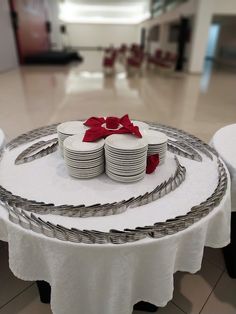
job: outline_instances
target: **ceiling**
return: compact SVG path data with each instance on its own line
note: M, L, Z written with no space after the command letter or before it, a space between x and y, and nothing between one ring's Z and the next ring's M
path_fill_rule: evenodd
M137 24L149 18L150 16L150 0L85 0L60 0L60 18L63 22L72 23L93 23L116 24Z
M149 5L150 1L148 0L68 0L60 0L60 2L72 2L76 4L97 5L107 5L111 6L116 5L122 5L142 3L148 3Z

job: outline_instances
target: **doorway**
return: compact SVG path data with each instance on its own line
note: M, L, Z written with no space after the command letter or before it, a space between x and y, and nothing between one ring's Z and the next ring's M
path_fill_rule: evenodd
M50 42L48 28L48 21L46 9L43 1L39 0L9 0L11 11L12 22L15 34L16 41L20 63L23 65L25 60L28 56L48 51L50 48Z
M212 24L210 27L209 31L208 42L206 54L206 59L211 60L212 60L215 58L218 41L219 37L220 29L220 25L218 24Z

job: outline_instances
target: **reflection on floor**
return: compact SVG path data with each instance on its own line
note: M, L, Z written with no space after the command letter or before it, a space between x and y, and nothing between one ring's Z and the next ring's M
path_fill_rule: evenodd
M75 65L61 68L55 67L27 67L0 75L0 126L10 139L18 134L37 127L60 121L85 118L92 115L122 115L128 112L132 118L150 121L155 121L181 128L198 136L204 140L208 141L216 130L227 124L235 123L236 112L235 95L236 77L235 73L217 69L206 63L206 70L203 76L179 75L164 76L153 72L144 72L142 76L127 78L123 66L117 65L117 75L113 78L104 78L102 73L100 52L83 52L86 61L79 66ZM158 313L163 314L199 313L206 314L236 314L236 301L235 297L236 281L229 278L226 273L221 250L206 248L201 271L196 274L176 273L175 278L175 289L173 300L164 308L160 309ZM7 246L0 242L0 314L43 314L51 313L50 306L40 304L35 283L22 281L14 277L8 267Z

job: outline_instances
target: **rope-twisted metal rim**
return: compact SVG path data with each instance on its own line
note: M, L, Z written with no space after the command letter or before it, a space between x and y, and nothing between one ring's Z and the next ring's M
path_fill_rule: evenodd
M144 194L137 197L133 197L127 200L124 200L117 202L102 204L94 204L90 206L80 205L59 205L49 204L42 202L38 202L33 200L29 200L13 194L0 186L0 200L4 205L8 205L15 208L19 208L27 211L39 214L51 214L72 217L79 217L104 216L110 215L119 214L125 211L129 208L133 208L147 204L152 202L175 190L185 179L186 169L179 162L175 155L176 169L174 174L170 178L154 188L151 192L147 192Z
M164 222L159 222L150 226L138 227L134 229L124 229L123 231L117 230L111 230L108 232L104 232L93 230L79 230L74 228L70 229L60 225L55 225L49 222L47 222L37 217L33 214L29 215L24 211L7 205L9 213L9 220L17 224L26 229L31 230L37 233L43 234L48 237L56 238L60 240L79 243L94 244L105 244L109 243L118 244L122 244L130 242L134 242L146 238L160 238L170 234L174 234L187 228L207 215L217 206L219 205L225 194L227 189L227 173L222 163L218 158L218 184L215 190L210 197L203 202L197 205L192 207L186 215L178 216L173 219L170 219Z

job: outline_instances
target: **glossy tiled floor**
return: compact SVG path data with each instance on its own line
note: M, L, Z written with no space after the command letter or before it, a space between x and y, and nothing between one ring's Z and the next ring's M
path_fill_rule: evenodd
M152 121L156 121L181 128L194 134L207 141L218 128L236 121L236 73L218 69L212 69L210 64L206 64L206 70L203 76L178 75L166 76L151 72L143 73L142 77L127 78L122 66L117 65L117 74L115 78L104 78L101 71L101 54L97 52L84 52L85 60L84 64L61 68L55 67L27 67L0 75L0 126L5 132L9 139L27 130L51 123L70 119L85 118L92 115L120 115L129 113L132 118ZM196 274L176 273L175 278L175 290L173 300L164 308L159 309L158 313L163 314L199 313L206 314L236 314L236 280L230 279L226 273L223 259L220 250L206 248L201 271ZM7 246L0 242L0 314L47 314L51 313L49 306L40 303L35 284L31 282L24 282L14 277L8 267L8 259Z

